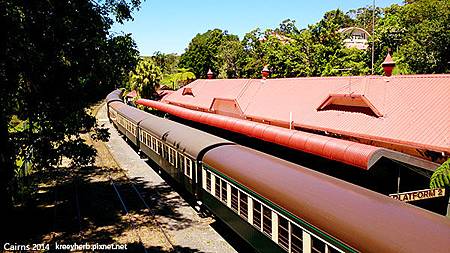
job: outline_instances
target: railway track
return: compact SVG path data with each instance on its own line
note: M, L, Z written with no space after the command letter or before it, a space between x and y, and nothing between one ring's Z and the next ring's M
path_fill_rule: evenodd
M150 207L142 193L140 192L136 186L136 184L131 181L123 170L120 170L120 172L127 181L128 186L132 189L127 189L133 192L138 199L137 203L139 201L142 205L140 210L147 214L151 217L152 223L162 234L167 243L170 247L170 252L176 252L175 247L173 243L170 239L167 233L157 219L155 211ZM108 172L109 181L114 190L115 194L116 195L127 218L131 228L137 236L139 243L142 247L144 252L148 252L142 240L138 227L134 218L130 213L130 209L120 190L122 184L115 182L111 172ZM119 164L115 161L114 157L104 143L102 143L105 147L109 154L112 158L117 167L120 168ZM104 103L93 110L93 114L96 116L100 108ZM145 208L142 210L141 208ZM158 192L155 193L158 194Z
M156 213L151 207L157 204L152 196L147 196L139 190L139 188L126 174L120 167L110 152L105 143L100 143L107 151L112 160L107 162L112 163L120 170L104 170L104 174L111 187L108 197L113 197L112 202L118 203L124 215L124 222L128 224L128 230L136 237L138 248L133 249L147 253L148 251L142 238L141 230L143 225L139 223L139 218L135 214L144 215L150 218L151 225L161 233L167 249L172 252L176 252L176 248L161 224L157 219ZM70 171L70 176L65 183L55 182L54 198L53 231L68 231L72 232L72 239L83 238L82 233L87 226L83 221L83 215L87 215L83 205L83 200L84 196L89 196L80 183L81 181L77 172ZM92 114L96 116L103 103L92 110ZM97 158L99 164L107 164L103 157L99 156ZM56 232L52 237L57 237L59 232ZM145 200L150 198L150 202ZM89 140L94 141L88 136ZM67 187L61 186L66 185Z

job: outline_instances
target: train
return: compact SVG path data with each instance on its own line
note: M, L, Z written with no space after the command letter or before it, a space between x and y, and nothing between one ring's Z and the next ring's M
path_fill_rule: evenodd
M106 97L108 119L121 134L153 161L168 175L172 178L208 211L224 223L258 252L328 253L343 252L447 252L450 244L450 220L445 217L399 201L361 187L286 161L167 119L140 110L123 102L121 90L115 90Z

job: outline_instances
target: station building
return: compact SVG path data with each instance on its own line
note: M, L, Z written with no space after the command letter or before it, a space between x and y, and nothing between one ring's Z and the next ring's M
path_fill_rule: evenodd
M391 75L393 63L389 55L384 64L386 75L382 76L316 77L271 79L266 72L262 79L213 79L211 74L207 80L197 80L166 96L160 101L146 101L146 105L167 113L176 119L263 151L384 194L402 199L401 193L427 189L430 176L437 167L450 157L450 98L450 74L414 75ZM411 203L443 214L447 213L449 194L447 190L444 197L410 201Z

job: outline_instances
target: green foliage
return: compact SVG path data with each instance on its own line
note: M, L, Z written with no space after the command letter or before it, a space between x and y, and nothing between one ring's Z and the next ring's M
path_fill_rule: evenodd
M183 86L196 79L195 74L187 69L183 68L179 68L177 73L170 74L164 75L163 79L161 80L161 84L166 85L167 87L171 87L174 90L178 89L178 88Z
M447 161L443 163L440 167L437 168L431 177L430 182L430 188L441 188L450 186L450 159L447 160Z
M129 79L130 89L138 91L140 97L149 98L154 97L160 81L162 77L161 69L150 59L141 59L134 70L129 73Z
M373 15L372 6L366 6L368 7L363 7L353 10L349 10L348 15L353 21L353 26L354 26L365 29L369 34L373 33L372 23ZM382 16L384 10L378 7L375 7L375 21L379 21Z
M370 69L367 63L367 60L369 56L367 51L355 49L356 48L341 48L336 51L335 54L329 57L329 61L325 65L322 75L327 76L334 76L341 75L346 76L365 75L370 73Z
M155 52L153 56L149 57L144 57L144 59L149 58L154 61L155 64L160 67L163 74L172 74L177 73L178 69L178 65L180 60L180 56L176 54L170 53L172 54L165 54L158 51L156 52Z
M218 78L238 78L241 74L241 70L240 65L242 60L241 57L244 51L241 42L237 39L233 38L228 40L223 41L219 47L218 52L218 65L219 63L218 72Z
M185 53L181 55L180 63L180 67L191 69L195 76L202 78L206 78L206 75L209 69L216 73L217 73L220 68L220 62L222 61L219 57L219 50L222 44L228 41L239 41L238 37L235 35L229 35L227 31L223 31L219 29L213 29L215 30L210 30L202 34L197 34L192 40L189 44L187 49Z
M264 35L259 28L258 28L246 33L241 43L243 47L244 53L242 56L241 64L242 72L242 77L253 78L259 77L263 66L267 64L264 59L265 53L263 47L262 48L263 43L262 39Z
M99 3L88 0L62 1L53 0L45 1L29 1L8 0L0 2L0 19L3 34L0 46L0 94L0 142L2 146L0 155L0 202L8 204L7 187L14 175L15 161L25 158L32 163L34 169L42 169L58 164L63 156L69 156L76 165L84 165L91 163L94 155L92 148L80 140L80 133L96 128L95 120L85 109L115 87L123 85L123 81L136 62L137 51L130 35L111 36L108 31L113 23L112 17L121 22L131 19L131 12L138 7L140 1L110 0ZM12 115L16 115L18 120L27 122L27 126L10 132L8 126Z
M372 24L373 6L366 6L344 13L339 9L326 12L320 21L303 29L296 28L294 20L286 19L276 28L262 31L258 28L249 32L239 41L235 35L231 35L218 29L208 31L193 38L186 51L181 57L180 65L191 69L198 77L205 78L209 67L221 78L260 78L260 73L264 65L269 65L272 72L272 77L325 76L344 75L366 75L370 73L371 63L371 46L366 50L347 49L343 45L343 37L338 29L354 26L365 29L369 34L373 33ZM397 65L393 74L428 73L446 73L450 71L448 61L450 38L449 28L450 22L450 2L437 0L408 1L404 6L394 4L386 8L375 8L375 38L368 37L369 43L375 40L375 54L374 69L376 74L383 74L382 63L389 49ZM346 71L341 69L352 69Z
M387 48L391 48L398 59L401 67L401 73L446 73L450 71L448 62L450 53L449 45L450 43L450 33L448 32L450 28L450 2L438 0L419 0L403 6L393 5L385 9L385 15L378 23L376 27L376 44L378 48L376 52L378 58L377 63L381 63L384 56L381 52L386 52Z

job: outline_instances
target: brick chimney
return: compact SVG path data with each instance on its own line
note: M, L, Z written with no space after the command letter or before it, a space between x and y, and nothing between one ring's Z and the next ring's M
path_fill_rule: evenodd
M395 66L395 62L393 61L391 56L389 52L388 53L383 63L382 62L382 66L384 70L386 76L390 77Z

